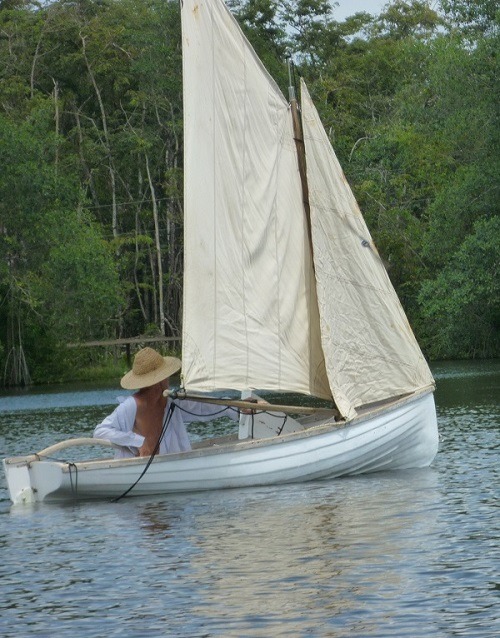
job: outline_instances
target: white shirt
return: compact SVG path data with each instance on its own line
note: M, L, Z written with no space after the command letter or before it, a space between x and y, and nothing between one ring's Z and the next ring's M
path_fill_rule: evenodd
M164 423L172 402L175 406L170 416L168 426L161 442L158 454L174 453L191 450L191 446L185 424L195 421L207 421L224 416L228 416L233 419L238 419L238 411L231 408L224 409L220 406L207 404L200 402L185 400L173 401L168 399L164 414ZM138 450L143 444L145 437L133 431L137 410L137 405L133 396L129 396L118 405L116 409L97 426L94 431L94 438L100 438L108 440L116 446L115 458L123 458L137 456Z

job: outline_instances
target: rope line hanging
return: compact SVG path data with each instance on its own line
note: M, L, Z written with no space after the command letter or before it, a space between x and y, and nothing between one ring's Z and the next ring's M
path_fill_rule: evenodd
M146 473L158 452L160 447L160 445L168 428L174 409L177 406L171 401L169 408L165 417L165 420L160 435L153 451L147 463L139 477L137 479L124 493L112 500L112 502L117 502L123 498L130 493L135 486L136 486Z

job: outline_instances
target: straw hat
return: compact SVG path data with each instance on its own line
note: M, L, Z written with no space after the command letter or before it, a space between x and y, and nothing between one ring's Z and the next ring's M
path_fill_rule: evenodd
M169 377L181 369L181 361L175 357L164 357L150 347L146 347L137 352L134 358L132 370L123 376L121 380L121 386L126 389L139 389L151 386Z

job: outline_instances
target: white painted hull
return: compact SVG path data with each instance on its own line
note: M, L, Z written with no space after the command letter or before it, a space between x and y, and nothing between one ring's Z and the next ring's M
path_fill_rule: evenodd
M215 445L180 454L156 457L145 474L129 494L135 496L276 484L322 479L385 470L394 470L428 466L435 457L438 447L438 435L433 393L426 393L400 402L388 409L376 411L343 425L324 423L300 433L265 439L234 442L229 445ZM45 460L34 460L33 456L3 460L11 499L14 503L119 497L134 483L144 470L147 460L140 458L85 461L72 464Z

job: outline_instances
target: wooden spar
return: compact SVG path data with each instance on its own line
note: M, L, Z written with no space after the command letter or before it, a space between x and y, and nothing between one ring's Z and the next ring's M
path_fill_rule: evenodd
M244 410L279 412L290 414L314 414L319 412L323 412L338 416L339 414L337 410L333 408L296 406L272 404L264 401L255 402L243 400L235 400L215 397L211 397L203 395L189 394L183 391L179 391L165 390L164 396L182 400L184 399L225 406L232 407Z
M21 463L19 462L27 463L37 461L42 457L47 456L68 448L88 445L89 446L93 446L97 445L109 447L113 447L113 445L110 441L103 439L84 437L86 438L78 438L65 440L50 446L38 452L22 457L13 457L5 460L6 463L12 464Z
M289 95L295 142L297 154L299 172L302 190L304 211L305 212L308 236L311 253L313 256L313 250L309 194L307 178L307 169L305 147L302 127L297 100L292 82L291 71L291 59L288 60L289 78Z

